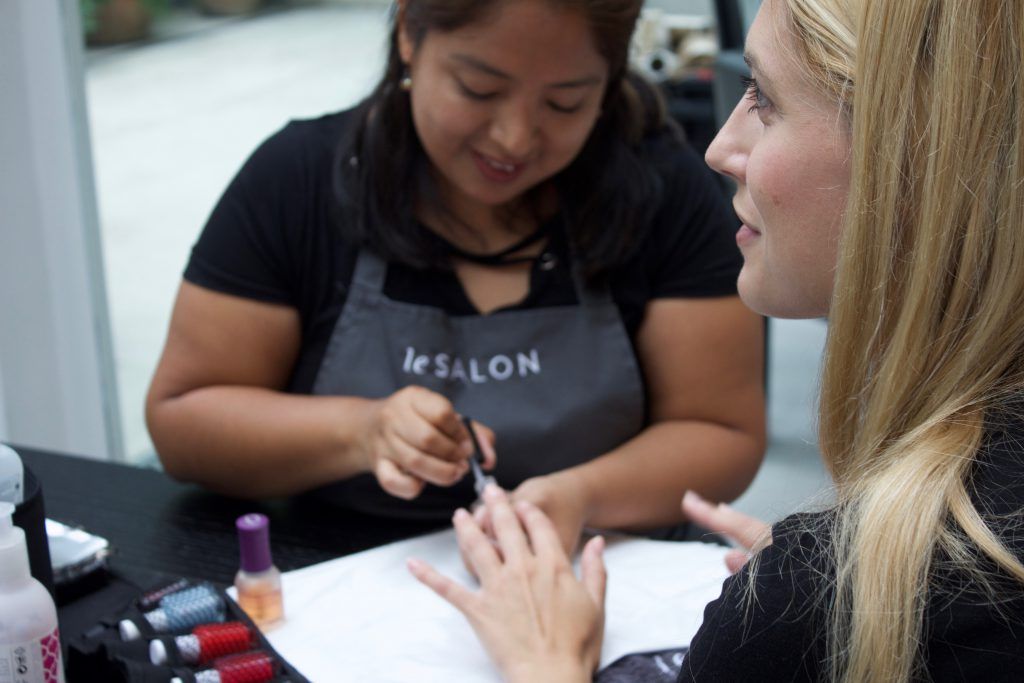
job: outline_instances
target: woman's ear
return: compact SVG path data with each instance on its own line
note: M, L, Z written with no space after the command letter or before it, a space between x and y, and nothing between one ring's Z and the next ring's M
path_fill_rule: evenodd
M407 66L411 63L414 51L415 45L407 29L407 25L405 20L406 10L406 0L398 0L397 7L396 24L398 32L398 46L399 54L403 63Z

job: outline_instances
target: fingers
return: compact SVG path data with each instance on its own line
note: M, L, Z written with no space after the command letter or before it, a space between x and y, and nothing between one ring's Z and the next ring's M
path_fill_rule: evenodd
M412 393L410 404L414 411L443 434L452 442L463 450L462 458L468 457L471 452L471 444L468 444L468 436L458 414L449 400L441 395L421 387L411 387L416 390Z
M420 560L414 558L407 561L407 566L410 572L415 578L457 609L465 615L473 598L473 593L453 580L441 574L430 565Z
M398 433L406 442L420 450L450 461L465 460L473 455L472 440L463 421L449 400L441 395L419 386L411 386L400 391L419 420L406 422ZM490 470L496 465L495 436L493 430L474 420L474 432L480 447L484 468Z
M589 540L584 547L581 556L581 580L586 590L596 604L603 607L605 599L607 578L607 574L603 559L603 552L605 545L603 537L597 536Z
M494 538L493 530L490 525L490 519L485 505L478 501L471 510L471 514L474 522L480 529L487 538L498 557L499 561L503 561L503 557L500 547L498 547ZM463 563L466 568L475 578L479 578L471 564L469 559L463 549L460 546L460 555Z
M712 505L692 491L687 491L683 498L682 509L689 519L714 532L725 534L745 548L751 548L769 533L769 526L760 520L737 511L725 504Z
M399 471L439 486L450 486L461 480L469 470L468 459L473 455L473 447L469 432L449 400L443 396L421 386L408 386L391 395L382 413L376 445L371 452L374 459L392 459ZM474 423L473 431L479 443L484 468L490 470L496 466L495 436L493 431L480 423ZM394 484L405 491L412 487L407 483Z
M455 463L448 462L423 453L400 439L393 439L390 444L392 457L399 468L409 474L439 486L449 486L460 480L468 470L468 466L465 462Z
M410 500L418 496L424 486L424 482L416 477L403 472L394 462L386 459L380 459L375 466L375 475L382 488L389 494L402 499Z
M738 550L731 550L726 553L724 560L728 570L732 574L738 573L750 558L750 554L744 551Z
M394 394L394 407L389 420L389 432L418 450L444 460L455 462L466 460L472 452L468 437L450 401L441 395L419 386L409 386Z
M467 433L467 435L470 451L473 458L476 454L476 448L474 448L474 440L479 449L482 468L486 470L492 470L496 464L496 455L493 444L495 439L494 433L491 429L480 423L469 419L466 415L462 419L464 426L467 430L471 428L473 433Z
M483 459L482 467L486 470L493 470L496 465L497 458L494 445L496 440L494 431L479 422L473 421L473 427L477 437Z
M538 559L558 565L569 566L569 560L567 556L560 537L554 525L545 513L534 505L526 501L520 501L515 504L515 511L526 530L530 546Z
M468 458L468 454L464 444L452 438L437 426L418 414L415 418L398 422L393 427L394 435L412 447L424 453L449 462L458 463L464 462Z
M490 540L473 518L466 510L459 508L453 517L453 521L460 552L470 571L483 582L501 568L501 559Z
M472 510L472 514L476 523L491 540L495 541L495 534L488 509L486 505L478 502Z
M518 516L512 508L506 492L494 485L489 485L484 489L483 497L494 534L498 544L506 561L518 563L524 561L530 551L526 535L521 524Z

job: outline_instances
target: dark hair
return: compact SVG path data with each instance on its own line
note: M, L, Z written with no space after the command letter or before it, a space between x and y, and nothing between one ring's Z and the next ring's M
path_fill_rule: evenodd
M568 236L588 276L594 276L626 259L655 212L662 185L656 169L644 161L643 140L648 133L669 126L661 98L651 85L628 70L629 45L643 0L549 0L553 4L583 11L591 25L597 48L609 65L609 77L600 117L576 159L551 179L558 191L560 206L568 221ZM399 85L406 71L398 49L399 22L403 20L411 40L418 46L429 31L452 31L480 20L505 0L406 0L402 18L393 10L389 55L383 79L355 111L357 121L341 144L336 164L335 187L345 212L340 228L355 242L376 249L383 257L418 267L447 265L448 255L442 244L421 226L414 213L417 202L440 204L429 170L429 163L414 127L408 95Z

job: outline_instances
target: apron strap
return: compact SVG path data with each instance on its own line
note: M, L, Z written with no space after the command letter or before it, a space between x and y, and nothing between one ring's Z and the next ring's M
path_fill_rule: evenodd
M608 277L597 278L593 283L588 283L575 247L572 243L568 226L568 216L563 209L560 213L559 237L563 240L569 260L570 269L578 300L581 306L590 307L612 304L613 300Z
M353 285L359 285L378 293L383 291L387 270L387 263L379 256L367 247L361 247L358 252L352 281Z
M594 306L612 303L613 299L607 277L603 277L593 284L588 284L580 262L570 250L570 268L579 303L584 306Z

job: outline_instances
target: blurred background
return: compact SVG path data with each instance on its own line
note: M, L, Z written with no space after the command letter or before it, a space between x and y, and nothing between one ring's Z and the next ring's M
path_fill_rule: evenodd
M381 0L6 0L0 3L0 367L0 441L147 466L159 466L143 422L143 398L160 353L177 287L190 249L220 193L252 150L290 119L311 117L353 105L370 89L382 70L390 1ZM634 45L634 66L663 86L671 112L702 151L742 92L742 37L761 0L648 0ZM765 467L738 507L774 519L812 498L827 497L827 482L814 445L813 411L825 325L822 321L771 321L768 380L771 441Z

